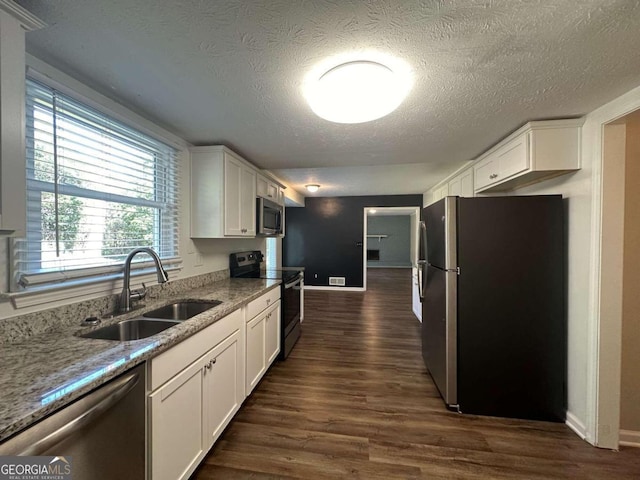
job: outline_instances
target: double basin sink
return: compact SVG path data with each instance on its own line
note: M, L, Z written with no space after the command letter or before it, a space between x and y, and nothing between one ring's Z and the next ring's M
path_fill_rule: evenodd
M222 303L221 301L214 300L212 301L182 301L163 306L145 313L140 317L123 321L91 331L80 336L84 338L125 341L138 340L152 336L193 317Z

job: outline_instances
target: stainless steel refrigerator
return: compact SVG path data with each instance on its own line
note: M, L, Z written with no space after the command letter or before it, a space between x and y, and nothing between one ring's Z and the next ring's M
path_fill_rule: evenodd
M465 413L541 420L564 421L566 409L566 344L563 201L561 195L464 198L447 197L425 208L423 212L421 243L420 279L422 306L422 350L425 363L447 406Z

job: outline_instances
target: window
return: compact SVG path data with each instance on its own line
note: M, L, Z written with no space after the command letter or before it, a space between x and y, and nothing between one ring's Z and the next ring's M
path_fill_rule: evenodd
M120 271L125 257L133 248L145 246L155 249L163 260L175 259L178 255L177 154L176 150L74 99L32 79L28 79L26 94L27 231L26 238L17 240L14 245L14 277L17 289L38 285L104 275ZM150 260L143 255L136 258L140 263Z

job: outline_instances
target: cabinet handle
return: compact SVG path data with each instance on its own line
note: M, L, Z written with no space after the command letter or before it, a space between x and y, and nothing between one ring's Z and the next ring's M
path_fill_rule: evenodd
M497 178L499 176L496 174L492 174L488 177L491 179Z
M217 359L215 358L211 360L210 363L212 365L216 364Z
M268 299L266 301L268 305L270 303L271 299Z

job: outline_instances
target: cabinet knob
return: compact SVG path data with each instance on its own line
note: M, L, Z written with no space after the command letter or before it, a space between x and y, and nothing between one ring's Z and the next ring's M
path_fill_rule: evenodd
M268 305L270 303L271 299L268 299L266 301Z
M499 176L496 174L492 174L488 177L491 179L497 178Z

